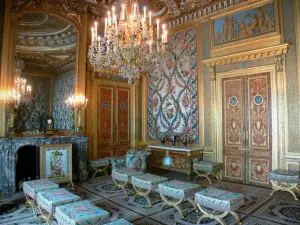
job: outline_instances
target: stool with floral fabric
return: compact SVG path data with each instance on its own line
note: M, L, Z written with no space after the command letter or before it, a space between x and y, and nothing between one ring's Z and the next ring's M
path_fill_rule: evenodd
M87 200L83 200L85 201L80 201L73 203L56 207L55 214L55 219L57 220L58 224L59 225L75 225L96 224L103 224L109 222L110 213L109 212L98 207L94 205L90 202Z
M233 215L240 225L240 220L238 214L234 211L244 204L245 200L242 194L226 191L214 188L207 188L195 194L195 202L200 210L203 214L196 223L199 224L203 218L209 218L218 221L222 225L226 225L222 218L226 217L229 213ZM212 209L211 213L208 209Z
M196 192L200 191L201 189L200 185L181 181L176 180L172 180L167 182L159 184L158 185L158 191L160 194L164 202L162 208L166 205L172 206L176 209L177 209L182 219L183 218L184 218L183 212L179 205L181 203L185 200L189 201L193 206L192 210L196 210L197 208L196 204L193 201ZM171 200L168 198L176 199L176 201ZM191 211L190 209L189 212Z
M53 216L55 212L55 208L58 206L67 204L79 201L80 197L70 192L63 188L59 188L57 189L53 189L45 191L39 192L37 196L37 204L39 208L42 215L42 218L50 225L53 218Z
M117 220L103 225L131 225L133 224L123 219L119 219L121 220Z
M103 172L107 175L108 175L107 173L107 169L110 164L110 162L109 158L98 158L100 159L90 160L89 161L89 165L90 171L94 171L92 178L94 178L95 177L97 173Z
M211 185L212 183L212 181L209 176L215 176L218 181L220 180L220 173L222 169L222 164L220 163L215 162L199 161L195 158L193 161L193 168L197 175L194 180L195 182L198 177L204 177L208 180Z
M295 200L299 200L298 199L295 192L300 192L299 190L299 186L300 182L299 172L297 171L279 170L280 169L270 172L270 181L272 184L272 188L273 190L270 195L272 196L274 193L275 192L279 190L288 192L292 194Z
M36 204L37 194L39 192L47 190L56 189L60 186L56 183L47 179L38 179L40 180L27 181L23 183L23 189L26 200L25 206L26 205L28 205L32 207L34 215L37 216Z

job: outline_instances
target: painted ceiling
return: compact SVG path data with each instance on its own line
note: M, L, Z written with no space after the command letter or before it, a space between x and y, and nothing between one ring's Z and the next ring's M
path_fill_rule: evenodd
M56 17L44 14L34 13L21 15L23 16L19 18L19 28L17 46L17 54L25 63L25 67L34 67L32 66L43 68L49 71L54 71L65 65L74 61L75 59L77 37L76 30L73 26L63 20Z

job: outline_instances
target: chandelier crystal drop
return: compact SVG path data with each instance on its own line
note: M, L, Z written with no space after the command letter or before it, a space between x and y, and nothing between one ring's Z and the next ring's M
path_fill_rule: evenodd
M98 36L98 25L97 21L92 29L91 45L89 49L88 58L95 71L99 71L106 67L114 68L118 68L121 77L127 79L129 84L138 82L140 76L140 72L147 72L147 73L157 66L166 55L167 39L168 36L165 23L160 26L160 20L156 18L156 37L154 37L154 28L151 11L147 12L146 7L143 7L143 13L140 13L140 9L138 5L138 1L125 1L122 3L118 2L116 6L112 6L112 10L107 12L107 16L105 19L105 24L104 37Z

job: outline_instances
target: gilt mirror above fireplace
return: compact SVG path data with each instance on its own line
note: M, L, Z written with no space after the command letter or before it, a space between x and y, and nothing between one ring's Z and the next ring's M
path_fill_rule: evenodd
M26 83L32 87L31 93L21 97L21 100L14 123L15 133L25 135L36 134L47 130L46 120L50 115L53 119L53 130L65 130L72 129L72 111L66 106L65 101L70 95L74 94L75 90L76 57L77 41L78 37L76 27L67 21L53 15L49 15L44 13L30 13L26 12L19 16L16 35L16 61L22 61L24 66L21 71L21 78L26 79Z

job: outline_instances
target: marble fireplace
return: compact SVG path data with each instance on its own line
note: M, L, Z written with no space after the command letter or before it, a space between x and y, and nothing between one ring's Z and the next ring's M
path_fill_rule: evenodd
M53 136L49 137L40 136L36 137L27 137L5 138L0 138L0 193L1 193L7 196L12 195L16 190L17 185L16 180L17 162L18 152L22 147L31 146L37 146L48 144L68 143L72 143L73 160L72 164L73 170L73 180L83 181L87 179L87 162L88 140L88 136Z

